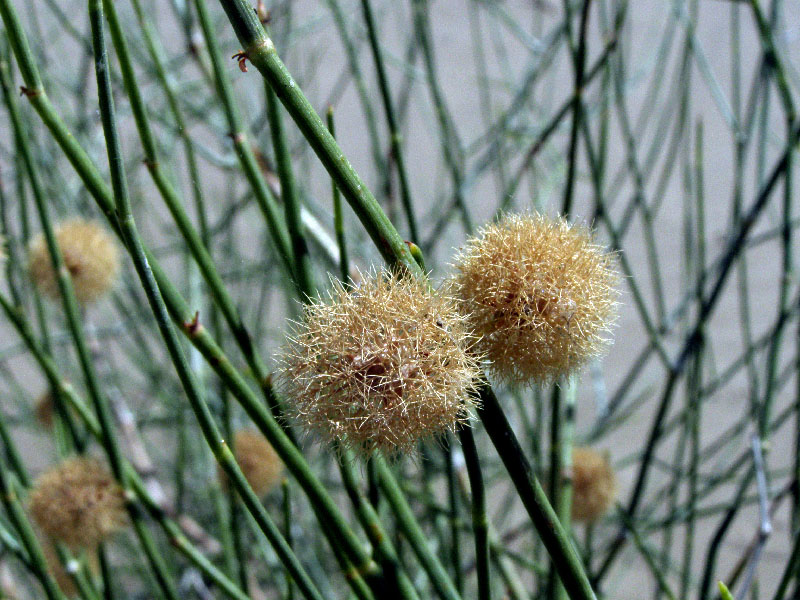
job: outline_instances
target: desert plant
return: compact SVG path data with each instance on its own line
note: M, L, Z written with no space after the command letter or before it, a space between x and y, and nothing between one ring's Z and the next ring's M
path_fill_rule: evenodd
M792 26L800 15L792 3L590 0L543 2L326 0L318 5L283 1L0 0L0 128L0 332L0 597L313 599L626 598L796 597L800 588L800 407L797 396L795 156L800 130L795 108L800 82Z

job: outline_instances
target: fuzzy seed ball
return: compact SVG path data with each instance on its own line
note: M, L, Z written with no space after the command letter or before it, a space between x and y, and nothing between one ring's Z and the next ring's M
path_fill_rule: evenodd
M615 474L606 456L590 448L573 448L572 463L573 494L571 514L574 521L589 523L595 522L609 510L615 501L617 489Z
M62 254L65 266L70 273L76 297L81 304L86 305L93 303L108 292L114 283L119 267L119 258L117 248L113 240L106 230L96 222L74 219L58 225L55 229L55 237ZM31 279L41 293L57 301L60 297L57 279L44 236L41 234L31 241L29 251L28 268Z
M601 354L610 342L608 332L615 318L617 274L613 264L613 255L594 244L587 229L572 225L562 218L553 219L540 215L507 215L501 222L484 227L477 237L470 239L457 257L454 291L478 340L475 346L489 358L491 371L502 380L518 383L548 383L579 368L590 359Z
M34 520L43 532L55 541L61 542L74 549L81 548L92 549L109 536L124 525L126 513L123 492L103 465L95 459L83 457L73 457L38 477L34 483L29 496L29 510Z
M249 484L258 497L262 498L281 481L283 472L283 464L274 449L261 433L250 430L240 430L234 434L234 452L237 462ZM221 467L218 471L221 481L226 482L227 478Z
M473 341L454 300L446 295L431 292L426 284L413 278L382 272L376 275L365 275L356 290L335 281L327 301L318 300L305 308L304 318L280 359L281 382L287 398L294 402L293 412L300 423L323 438L368 455L377 449L389 454L414 449L418 440L446 432L467 420L474 405L472 394L479 371L478 359L469 351Z

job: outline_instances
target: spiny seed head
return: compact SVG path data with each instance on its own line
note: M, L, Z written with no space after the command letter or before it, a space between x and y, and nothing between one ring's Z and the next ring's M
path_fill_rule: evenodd
M91 304L107 293L114 283L119 267L119 258L117 248L111 237L103 227L96 222L79 219L73 219L58 225L54 231L56 240L62 254L65 266L70 274L75 293L79 302L84 305ZM55 300L60 298L57 275L54 269L44 236L41 234L32 240L29 249L28 269L31 278L41 293Z
M123 492L106 468L96 459L84 457L73 457L38 477L34 483L29 496L29 509L34 520L44 533L55 541L64 543L71 548L83 548L92 549L125 524L125 504Z
M299 422L326 439L368 455L377 449L390 454L413 449L418 440L446 432L467 420L474 405L472 395L479 372L478 359L469 351L473 341L453 299L446 295L432 292L426 284L411 277L383 272L365 275L356 290L335 281L327 301L319 300L306 306L302 323L298 325L280 359L281 380L287 396L294 404L293 411Z
M617 277L612 255L593 243L588 229L570 224L562 218L553 219L540 215L508 215L498 223L484 227L475 238L469 240L456 258L455 293L478 339L476 346L490 359L492 372L505 381L520 383L548 383L579 368L590 359L599 355L611 343L607 334L615 318Z
M234 434L234 452L236 460L244 476L257 496L263 497L281 481L284 466L274 449L261 433L251 430L240 430ZM227 483L227 477L221 467L218 471L221 480Z
M571 513L572 519L578 522L592 523L596 521L606 513L615 501L617 491L616 478L613 470L606 456L591 448L574 448L572 455L572 472L573 492Z

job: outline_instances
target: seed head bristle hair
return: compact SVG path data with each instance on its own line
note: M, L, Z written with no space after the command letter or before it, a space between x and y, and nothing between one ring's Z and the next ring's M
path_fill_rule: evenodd
M573 492L571 513L573 521L591 523L596 521L608 512L616 498L617 488L615 474L606 456L591 448L574 448L572 456L572 472Z
M274 449L261 433L251 430L240 430L234 434L234 452L236 460L244 476L257 496L262 498L282 480L284 466ZM221 481L227 483L227 477L220 467L218 471Z
M610 343L609 330L615 319L618 275L614 267L613 254L594 244L589 229L570 224L563 218L554 219L538 215L506 215L500 222L484 227L475 238L470 239L457 257L454 290L478 340L476 344L491 362L490 369L501 380L517 383L548 383L579 368L592 358L600 355Z
M99 223L74 218L57 226L54 233L66 267L70 274L76 297L81 304L86 305L93 303L107 293L111 288L116 278L119 267L119 257L117 247L108 232ZM54 269L44 236L41 234L32 240L29 249L28 268L30 276L39 291L46 296L56 300L60 298L57 275Z
M470 349L473 342L464 319L457 311L455 301L447 295L433 292L423 283L412 277L383 272L364 275L359 287L352 289L335 280L326 301L318 300L305 307L304 317L280 358L281 384L293 405L292 411L300 424L324 438L367 456L378 449L388 455L415 449L417 441L453 430L468 419L474 406L475 381L479 374L479 361Z
M125 504L123 492L106 468L96 459L84 457L75 457L66 460L58 466L44 473L36 479L29 495L29 510L34 520L43 532L55 541L64 543L71 548L83 548L92 549L124 525L126 518Z

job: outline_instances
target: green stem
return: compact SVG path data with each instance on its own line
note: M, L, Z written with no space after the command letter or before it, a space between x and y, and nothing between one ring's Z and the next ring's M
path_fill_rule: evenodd
M310 259L306 242L302 229L300 218L301 207L291 162L291 157L286 138L279 104L272 88L266 84L267 113L270 125L278 175L281 185L281 192L288 232L291 241L294 261L294 271L300 293L304 296L309 298L313 295L315 287L313 283Z
M467 472L469 478L472 506L472 521L476 551L476 568L478 584L478 600L490 600L491 596L489 560L488 519L487 512L486 493L483 476L480 465L478 450L474 438L472 428L468 426L459 428L458 433L464 455Z
M459 594L463 595L463 583L460 538L460 522L456 475L453 459L453 451L449 437L445 442L442 454L445 465L449 509L447 514L450 527L450 558L453 581Z
M495 446L518 493L545 547L548 551L558 574L570 597L574 600L597 600L579 557L533 471L492 389L485 382L480 389L481 404L478 409L478 414Z
M433 101L439 129L440 139L446 165L450 173L453 186L453 197L455 206L459 209L464 229L469 234L475 229L464 196L462 157L463 153L439 84L439 79L436 72L433 51L433 44L431 39L427 0L412 0L415 34L421 48L426 72L426 77Z
M336 538L338 546L344 549L355 568L355 576L347 579L358 586L362 576L379 581L379 569L364 550L324 486L314 474L300 452L259 398L253 393L248 384L199 321L197 313L191 310L151 253L143 248L145 256L170 315L180 325L181 330L202 354L275 449L289 471L296 476L321 521L327 524L322 530L331 542ZM47 126L114 230L122 236L114 205L114 197L91 160L66 127L45 95L29 50L24 32L10 0L0 0L0 15L3 19L18 61L25 64L23 72L35 74L38 79L26 80L29 100ZM266 394L272 395L270 380L265 379L262 386ZM401 246L405 251L405 244L401 242Z
M337 243L339 249L340 261L339 267L340 271L340 278L342 282L347 282L349 278L349 262L344 227L344 220L341 199L341 195L334 179L331 179L331 185L334 219L334 227ZM331 135L335 137L335 129L333 108L329 107L327 113L327 125Z
M288 234L281 221L276 201L265 182L259 167L236 103L230 81L223 63L213 24L209 16L204 0L195 0L194 4L212 65L218 96L223 105L232 140L244 172L251 186L267 225L285 271L290 275L294 273L291 244ZM251 16L255 17L255 12L248 5L248 10ZM256 22L260 24L256 16Z
M397 124L396 114L386 73L372 12L370 0L361 0L361 4L377 75L390 137L390 147L391 157L397 169L401 199L409 228L410 240L418 243L422 242L418 232L402 148L402 137Z
M374 547L377 558L381 565L387 585L384 591L391 598L396 598L406 600L418 600L418 596L411 582L403 569L394 546L385 530L375 509L360 489L358 480L354 466L355 459L351 451L339 448L342 455L339 461L339 465L343 483L346 491L356 511L356 515Z
M422 275L421 271L411 256L404 241L387 217L372 194L356 172L278 55L272 40L268 37L252 8L246 0L220 0L247 57L261 73L275 92L349 203L386 261L392 265L403 265L416 275Z
M208 444L218 461L235 484L245 503L279 557L308 598L322 600L322 596L280 533L258 498L251 489L215 423L208 407L202 399L197 381L186 360L143 249L132 212L122 157L120 141L111 91L108 61L103 42L101 0L95 0L90 0L90 10L94 16L93 27L101 115L106 142L117 214L122 234L173 363ZM110 0L102 0L103 4L107 6ZM118 473L122 473L121 462Z
M5 464L0 463L0 500L3 504L9 519L15 528L21 539L23 547L28 555L29 561L28 565L32 570L43 586L48 600L66 600L65 596L60 590L48 571L46 560L38 540L19 500L18 489L10 477Z
M461 597L438 557L432 551L429 546L425 535L418 523L412 511L404 494L383 458L376 455L372 458L376 467L379 484L398 521L398 526L414 551L423 568L430 578L437 595L443 600L460 600Z
M51 388L57 389L69 404L69 408L79 415L92 435L98 440L102 440L102 431L96 418L70 384L66 383L60 375L52 358L37 342L31 329L20 312L15 308L0 294L0 307L14 327L48 379ZM173 545L185 554L187 558L213 580L234 600L248 600L247 596L228 580L196 549L187 540L176 523L166 517L163 510L150 496L144 483L130 464L126 462L123 466L131 488L152 518L158 522Z
M555 445L554 458L557 457L557 468L555 476L557 486L551 496L554 500L554 507L559 520L568 536L571 531L572 482L572 454L575 420L575 404L577 392L577 377L571 376L564 386L563 395L563 412L560 408L562 393L558 393L559 401L553 404L554 415L558 415L559 423L556 428L559 432ZM554 597L560 600L568 600L565 588L559 581L554 580Z

